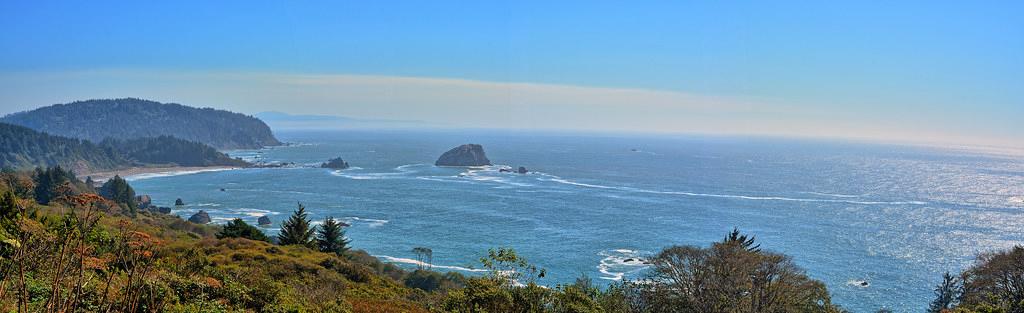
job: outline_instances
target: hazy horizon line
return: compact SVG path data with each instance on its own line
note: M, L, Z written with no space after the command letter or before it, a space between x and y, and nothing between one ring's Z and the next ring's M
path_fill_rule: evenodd
M326 115L368 120L414 120L445 128L529 129L664 134L732 134L868 140L882 142L919 143L952 147L968 146L1024 149L1012 134L994 135L965 130L980 127L966 120L954 125L924 112L916 116L899 116L890 112L877 112L870 115L827 107L789 105L778 99L709 95L654 89L601 87L523 82L501 82L453 78L342 74L311 74L229 71L106 69L73 71L1 73L0 80L7 92L0 93L0 102L13 113L38 108L25 103L50 103L42 106L83 100L131 97L198 107L212 107L253 115L267 110L296 115Z

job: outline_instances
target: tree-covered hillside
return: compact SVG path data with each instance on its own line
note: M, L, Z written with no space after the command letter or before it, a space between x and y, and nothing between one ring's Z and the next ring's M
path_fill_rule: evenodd
M173 103L166 103L130 98L79 101L66 104L58 104L29 111L17 113L3 117L0 121L24 126L56 135L90 140L96 142L109 138L122 139L149 137L156 137L164 135L199 142L221 149L257 148L280 144L266 124L254 117L232 112L207 108L195 108Z
M58 166L82 173L124 168L134 166L158 165L201 166L245 166L250 164L240 160L233 159L211 147L204 144L167 136L121 140L107 140L100 144L95 144L90 141L51 135L16 125L0 123L0 167L18 169Z
M230 157L205 144L176 138L168 136L161 136L153 138L141 138L121 140L111 139L106 140L100 144L122 153L128 158L135 161L148 164L175 164L181 166L244 166L249 164Z
M23 168L59 166L81 172L96 170L110 169L130 164L129 160L123 155L119 153L84 140L55 136L33 130L22 126L0 123L0 167Z

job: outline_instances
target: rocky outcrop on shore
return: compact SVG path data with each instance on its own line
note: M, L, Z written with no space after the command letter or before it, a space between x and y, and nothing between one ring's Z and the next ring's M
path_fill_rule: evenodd
M202 210L200 210L200 211L191 216L188 220L190 222L198 224L206 224L211 222L212 221L208 213Z
M436 166L480 166L491 165L491 161L487 158L482 146L478 144L466 144L454 148L441 155L435 163Z

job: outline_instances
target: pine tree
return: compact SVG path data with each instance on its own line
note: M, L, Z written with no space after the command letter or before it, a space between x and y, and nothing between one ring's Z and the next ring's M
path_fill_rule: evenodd
M930 313L939 313L954 308L961 293L961 291L958 280L956 277L947 272L943 276L943 282L935 288L936 299L932 301L927 312Z
M321 252L333 253L340 256L349 250L350 239L345 238L344 224L336 220L332 217L326 217L318 232L317 241L319 248Z
M311 225L304 207L300 202L298 208L282 225L278 238L279 245L302 245L313 249L317 249L316 241L313 239L316 228Z
M741 234L738 228L734 228L734 230L727 235L723 240L723 243L728 244L737 244L748 251L753 252L760 252L760 245L755 243L755 237Z

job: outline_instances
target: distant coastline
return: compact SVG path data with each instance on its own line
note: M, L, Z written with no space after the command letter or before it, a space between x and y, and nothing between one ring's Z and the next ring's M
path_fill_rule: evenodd
M242 167L224 166L185 167L183 166L162 166L158 167L133 167L116 170L88 173L77 175L80 177L90 177L97 182L104 182L117 175L130 180L134 179L162 176L169 176L207 172L231 170L238 169Z

